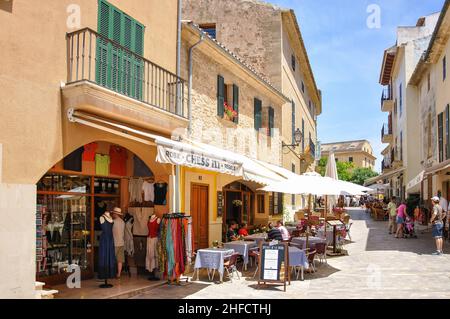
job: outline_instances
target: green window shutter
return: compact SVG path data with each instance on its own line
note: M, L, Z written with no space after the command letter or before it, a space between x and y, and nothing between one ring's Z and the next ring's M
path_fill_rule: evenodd
M448 105L447 104L445 114L446 112L446 120L445 124L446 128L445 127L446 133L446 159L449 159L450 157L450 105Z
M255 130L259 131L261 129L262 125L262 101L256 98L254 100L254 124Z
M302 120L302 152L306 151L305 150L305 122L303 118Z
M96 41L97 42L96 49L96 82L104 87L108 86L108 75L109 55L110 49L107 41L99 37ZM102 0L100 0L98 8L98 33L104 37L109 38L109 33L111 13L111 8L110 4Z
M112 45L111 60L111 88L116 91L121 92L121 76L122 54L122 49L114 44ZM122 13L118 10L116 8L112 8L112 19L111 38L115 43L120 44L121 42L121 35Z
M444 131L443 124L444 126L443 119L443 113L440 113L438 116L438 136L439 154L439 162L443 162L444 160L444 145L443 141L444 137Z
M144 69L144 61L140 58L135 56L134 67L134 73L135 77L134 86L134 93L135 93L134 97L138 99L142 99L142 93L144 74L143 75ZM134 51L138 56L143 56L144 46L143 47L144 41L144 27L140 24L135 21L134 24Z
M239 88L238 86L233 84L233 109L237 112L237 116L238 117L234 118L234 122L237 123L239 122Z
M224 95L225 89L224 78L220 75L218 75L217 86L217 112L219 117L224 117L224 104L225 100Z
M269 136L273 137L274 123L274 109L271 107L269 107L268 110L268 119L269 123L268 136Z
M292 101L292 109L291 122L292 140L292 145L296 144L295 143L295 133L296 127L295 128L296 113L295 115L296 109L295 103L296 102Z

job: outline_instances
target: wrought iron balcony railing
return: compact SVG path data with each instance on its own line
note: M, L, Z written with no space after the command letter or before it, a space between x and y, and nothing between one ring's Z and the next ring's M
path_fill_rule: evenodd
M68 84L84 81L89 81L146 104L188 119L187 98L187 87L186 82L175 74L154 63L112 40L88 28L80 30L67 34L67 62Z

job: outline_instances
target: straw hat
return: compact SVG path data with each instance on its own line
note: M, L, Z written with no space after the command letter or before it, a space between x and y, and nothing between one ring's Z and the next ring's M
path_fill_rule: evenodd
M121 210L121 208L115 207L112 212L114 214L120 215L123 216L123 214Z

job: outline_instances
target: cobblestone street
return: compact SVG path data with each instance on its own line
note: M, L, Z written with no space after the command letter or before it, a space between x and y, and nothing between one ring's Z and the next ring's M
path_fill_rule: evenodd
M445 255L440 257L430 255L435 249L430 231L417 231L419 239L397 239L387 234L387 223L373 221L364 211L354 208L350 211L353 221L351 235L353 241L345 246L348 251L348 256L329 258L328 265L317 264L318 272L314 274L305 274L305 281L292 281L285 294L280 287L276 287L258 290L255 281L250 278L253 273L250 268L240 280L234 279L231 283L228 279L224 284L210 283L206 281L190 282L185 286L161 286L143 295L135 297L140 299L163 298L231 298L345 298L384 298L388 299L397 298L450 298L450 256L448 247L444 247ZM206 274L199 280L207 280Z

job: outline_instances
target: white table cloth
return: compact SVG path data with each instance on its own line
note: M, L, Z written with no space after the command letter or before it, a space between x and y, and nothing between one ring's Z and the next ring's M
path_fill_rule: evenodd
M258 233L260 234L256 234L250 235L245 237L246 240L255 241L258 247L259 247L260 242L265 242L267 238L267 234L265 233Z
M194 268L197 273L197 281L198 279L198 269L205 268L209 270L213 269L218 271L220 275L220 280L223 281L224 264L224 260L234 254L235 251L233 249L223 248L211 248L207 249L198 249Z
M306 249L306 237L295 237L297 238L293 238L291 242L298 245L303 249ZM327 243L327 240L323 238L311 236L308 239L308 243L309 245L313 245L317 243Z
M233 249L235 252L240 254L243 258L245 267L247 266L249 259L249 250L252 248L257 247L257 245L256 241L235 241L233 242L229 242L224 244L224 247L229 249Z

